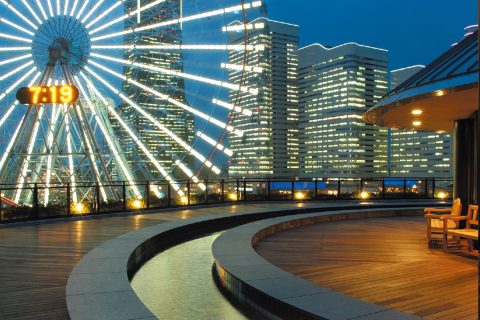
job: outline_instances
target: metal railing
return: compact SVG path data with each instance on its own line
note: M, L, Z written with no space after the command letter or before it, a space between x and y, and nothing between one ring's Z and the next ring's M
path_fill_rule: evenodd
M26 185L22 188L0 184L0 222L95 214L201 205L259 201L308 201L337 199L432 199L436 198L443 199L452 197L453 183L452 179L419 178L383 178L361 179L341 179L335 178L310 180L302 179L212 179L195 182L188 180L178 182L181 192L177 192L165 181L144 181L131 184L127 182L117 182L109 184L99 184L90 182L60 185L51 184L48 186L41 184ZM12 204L11 199L20 192L20 204ZM136 197L132 191L135 187L138 193Z

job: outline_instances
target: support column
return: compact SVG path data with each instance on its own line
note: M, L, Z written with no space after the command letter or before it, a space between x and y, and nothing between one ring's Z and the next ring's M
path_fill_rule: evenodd
M475 171L474 170L474 153L475 143L473 126L475 122L471 119L455 120L454 139L454 187L453 198L460 198L465 209L473 200L473 184Z

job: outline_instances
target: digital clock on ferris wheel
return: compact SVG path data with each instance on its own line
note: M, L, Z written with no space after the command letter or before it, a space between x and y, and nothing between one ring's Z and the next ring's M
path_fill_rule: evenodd
M69 104L73 103L77 101L79 97L79 91L74 85L66 84L68 85L48 86L38 86L26 87L20 88L17 92L16 97L20 104L34 105L41 104Z

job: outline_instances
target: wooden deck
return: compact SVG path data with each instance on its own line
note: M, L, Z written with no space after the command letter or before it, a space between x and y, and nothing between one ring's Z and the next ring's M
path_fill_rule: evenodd
M406 218L383 218L337 222L294 229L276 234L262 240L256 248L261 255L274 264L291 273L318 284L360 299L428 319L478 319L478 260L452 254L444 254L440 249L427 249L424 218L408 217Z
M190 210L174 211L143 215L119 217L112 217L100 219L6 228L0 228L0 319L68 319L65 298L65 288L70 272L83 255L101 243L119 235L151 225L208 214L219 214L229 212L233 214L248 211L264 211L268 208L278 207L289 208L299 207L299 203L273 205L263 204L255 204L220 207L197 208Z

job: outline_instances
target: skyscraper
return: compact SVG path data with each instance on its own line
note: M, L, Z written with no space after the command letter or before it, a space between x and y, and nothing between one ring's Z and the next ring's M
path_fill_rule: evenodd
M124 92L134 101L141 106L169 129L191 145L194 138L194 117L179 107L160 99L128 82L124 82L123 87ZM185 151L167 135L126 103L123 103L121 108L125 116L133 127L141 136L147 147L164 167L169 168L177 158L183 156ZM144 84L181 102L186 103L184 79L159 72L147 71L136 67L124 66L124 75L135 79L142 78ZM178 71L183 71L182 53L180 51L132 49L124 51L124 59L157 67ZM124 44L149 45L177 45L182 43L182 31L179 23L165 27L131 33L124 36ZM132 15L125 21L124 27L127 28L180 18L182 10L182 0L167 0L162 3L140 13ZM127 156L133 168L138 172L137 178L151 178L144 176L145 172L156 172L155 168L146 166L143 154L135 154L133 147L128 149ZM124 6L124 12L128 13L151 2L146 0L126 0ZM192 159L186 159L184 163L193 164Z
M349 178L382 176L386 174L387 154L387 138L386 130L365 123L362 119L364 112L373 107L378 100L387 93L387 66L388 54L386 50L352 43L347 43L333 48L328 48L319 44L314 44L299 50L300 141L301 171L304 177L345 177Z
M249 32L248 44L263 47L262 51L248 51L246 59L243 52L229 52L229 64L243 65L245 61L248 66L256 66L256 72L247 71L243 78L241 71L230 71L229 80L235 83L258 88L259 92L257 96L232 92L229 97L229 102L251 111L252 116L236 114L232 122L235 127L245 132L243 137L229 135L230 146L234 154L229 163L229 175L233 177L266 177L270 176L279 177L296 176L298 172L298 153L299 149L298 140L298 90L297 86L298 68L298 26L282 22L274 21L264 18L260 18L248 23L255 27ZM229 44L243 44L244 38L243 33L229 32ZM233 22L230 26L240 25L239 21Z
M394 177L444 177L449 178L453 177L452 162L453 143L451 135L446 133L401 130L391 129L390 134L389 161L390 175ZM390 90L394 89L403 82L424 68L424 66L417 65L390 71Z

